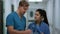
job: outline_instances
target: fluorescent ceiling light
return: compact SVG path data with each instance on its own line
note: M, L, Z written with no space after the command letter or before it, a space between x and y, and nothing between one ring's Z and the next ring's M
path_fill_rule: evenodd
M28 2L42 2L44 0L28 0Z

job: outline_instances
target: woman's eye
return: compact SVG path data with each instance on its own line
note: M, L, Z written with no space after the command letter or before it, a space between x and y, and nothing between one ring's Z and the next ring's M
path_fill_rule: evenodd
M38 13L37 16L39 16Z

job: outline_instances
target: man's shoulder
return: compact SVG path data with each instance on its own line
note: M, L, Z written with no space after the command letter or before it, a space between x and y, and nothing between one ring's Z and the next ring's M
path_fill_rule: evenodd
M7 17L8 18L9 17L13 17L15 14L15 12L10 13Z
M8 16L12 16L16 13L14 12L13 12L8 15Z

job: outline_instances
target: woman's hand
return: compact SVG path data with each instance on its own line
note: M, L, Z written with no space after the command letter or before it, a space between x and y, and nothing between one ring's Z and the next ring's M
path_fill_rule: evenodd
M41 34L44 34L42 31Z

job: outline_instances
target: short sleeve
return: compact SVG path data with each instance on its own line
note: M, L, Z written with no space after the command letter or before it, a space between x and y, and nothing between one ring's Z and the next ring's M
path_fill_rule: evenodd
M47 26L49 25L45 26L45 34L50 34L49 26Z
M35 31L35 27L34 23L30 23L32 24L29 24L28 29L32 30L34 32Z
M14 26L14 22L13 17L12 15L8 15L6 19L6 26Z
M29 24L28 27L28 29L31 29L31 24Z

